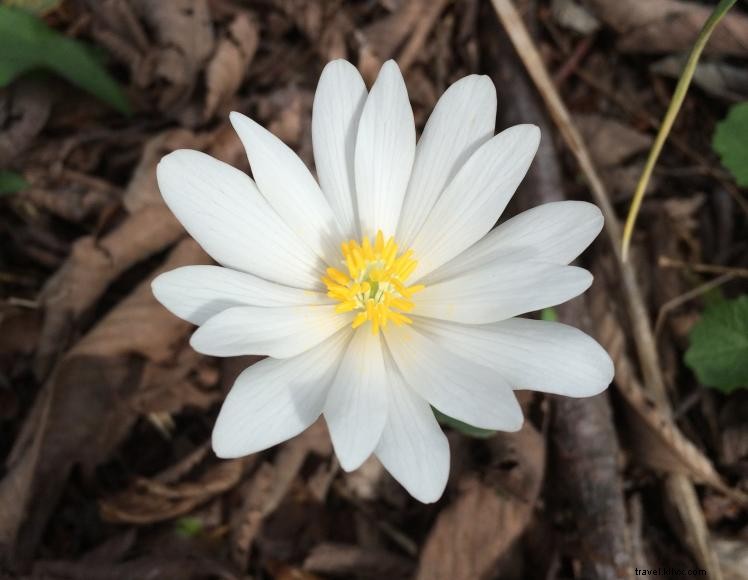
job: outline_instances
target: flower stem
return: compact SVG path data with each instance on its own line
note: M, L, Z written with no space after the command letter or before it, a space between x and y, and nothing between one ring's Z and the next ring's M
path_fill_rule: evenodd
M735 4L737 0L721 0L706 21L696 40L679 80L668 108L637 185L625 223L622 239L622 260L626 261L635 224L647 186L658 158L684 100L701 54L715 28L731 7Z

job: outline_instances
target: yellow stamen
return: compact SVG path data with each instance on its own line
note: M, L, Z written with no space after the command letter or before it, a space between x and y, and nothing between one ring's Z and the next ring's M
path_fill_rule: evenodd
M362 238L360 243L354 240L341 242L341 268L329 267L321 278L327 289L327 295L339 302L335 309L339 313L355 312L351 327L358 328L367 322L371 322L371 331L375 335L385 328L390 320L396 325L411 324L412 320L402 312L412 312L415 306L411 296L424 289L423 285L406 286L405 281L415 271L417 264L412 250L408 250L398 255L398 247L393 237L389 237L386 242L382 231L378 231L373 241L367 237Z

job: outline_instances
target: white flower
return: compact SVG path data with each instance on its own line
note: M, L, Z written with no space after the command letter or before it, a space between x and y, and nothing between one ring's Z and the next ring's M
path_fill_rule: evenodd
M231 121L247 151L255 181L239 170L196 151L180 150L167 155L158 166L158 181L164 199L185 228L221 266L188 266L163 274L153 281L154 296L177 316L200 326L190 341L195 350L213 356L268 355L239 375L222 408L213 433L213 448L220 457L236 457L263 450L299 434L323 414L342 468L353 471L374 453L393 476L419 501L434 502L442 495L449 471L449 445L430 408L480 428L515 431L524 419L512 389L531 389L577 397L598 394L612 381L613 369L607 353L592 339L572 326L515 317L563 302L587 290L593 278L586 270L567 265L600 233L603 219L593 204L572 201L547 204L518 215L490 231L528 169L540 141L538 127L517 125L494 136L496 93L488 77L471 75L455 83L440 98L416 146L414 120L402 75L393 60L384 64L370 94L354 66L340 59L326 65L314 99L312 135L319 184L297 156L276 137L245 116L232 112Z

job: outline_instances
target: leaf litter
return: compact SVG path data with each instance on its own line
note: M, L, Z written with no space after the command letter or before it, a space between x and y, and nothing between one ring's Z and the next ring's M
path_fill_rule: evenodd
M5 466L0 474L0 575L61 578L488 578L605 576L588 562L614 546L623 562L639 555L653 565L701 564L699 550L676 539L689 529L665 512L668 476L676 472L699 486L694 509L704 516L724 578L742 571L748 544L745 495L748 490L744 392L709 391L683 361L691 329L711 297L689 293L714 279L701 272L661 267L659 257L745 269L745 220L710 144L714 129L743 90L739 69L745 54L746 12L739 8L730 13L708 47L701 81L705 91L690 94L647 200L636 250L639 278L652 314L668 308L658 329L660 359L675 415L649 400L630 338L631 320L617 309L621 291L604 240L585 258L601 270L589 300L603 310L585 323L616 358L617 378L603 405L574 407L541 395L522 396L529 419L522 431L475 440L448 426L453 469L445 496L435 505L416 504L373 459L357 472L346 475L335 461L323 421L281 446L242 460L215 459L208 443L215 414L234 376L258 357L220 362L194 353L187 343L192 328L166 312L152 297L148 283L160 270L209 261L163 205L155 181L155 165L164 154L178 148L200 149L248 171L247 159L225 116L232 109L250 114L312 163L310 119L314 88L323 64L332 58L350 58L370 83L383 60L400 59L420 131L442 90L457 78L472 73L490 74L503 102L498 127L514 121L544 123L544 148L517 199L587 199L587 191L544 117L545 112L517 79L506 81L507 63L523 74L510 47L501 48L500 26L487 3L378 0L370 3L280 0L266 2L113 0L106 3L63 1L39 9L45 26L66 40L98 46L106 56L101 64L131 104L134 114L127 120L86 93L53 78L24 75L0 90L0 171L22 177L29 187L0 198L3 253L0 262L0 448ZM583 136L619 211L623 211L655 131L650 120L666 108L666 77L693 40L708 8L702 3L590 0L583 2L518 2ZM552 413L570 409L620 445L620 457L593 457L599 446L582 444L591 432L557 420ZM584 473L569 473L560 436L574 442L575 465L591 465L605 496L590 506ZM575 514L582 522L593 516L600 551L589 551L589 538L567 537ZM743 278L734 276L717 287L729 300L746 291ZM607 534L617 506L626 506L625 534ZM637 539L631 549L616 543L622 536ZM554 493L555 481L564 485L563 502Z

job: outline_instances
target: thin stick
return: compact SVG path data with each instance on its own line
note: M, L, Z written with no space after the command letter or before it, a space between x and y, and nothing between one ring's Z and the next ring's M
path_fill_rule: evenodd
M717 278L700 285L693 289L675 297L669 300L663 304L658 313L654 329L655 336L658 336L667 315L673 310L695 298L699 297L709 291L718 287L736 277L731 273L727 273Z
M646 387L663 411L668 413L672 412L646 307L631 264L621 260L621 226L614 211L605 187L599 177L586 147L553 83L538 51L521 18L511 0L492 0L492 4L514 47L543 99L554 122L557 126L562 137L576 159L588 183L593 198L600 208L605 219L605 231L611 243L623 284L623 294ZM709 573L711 577L721 580L722 576L718 560L708 541L708 531L693 485L686 475L672 474L665 479L666 495L683 523L687 543L692 549L697 560Z
M626 261L635 223L640 210L641 204L655 165L685 98L701 54L715 28L731 7L735 4L736 0L721 0L705 23L692 49L687 62L681 75L651 150L634 194L625 224L622 241L622 259Z
M695 272L717 274L731 274L732 276L745 278L748 277L748 268L733 267L710 264L698 263L692 263L680 260L673 259L666 256L660 256L658 262L659 266L665 268L689 269Z

